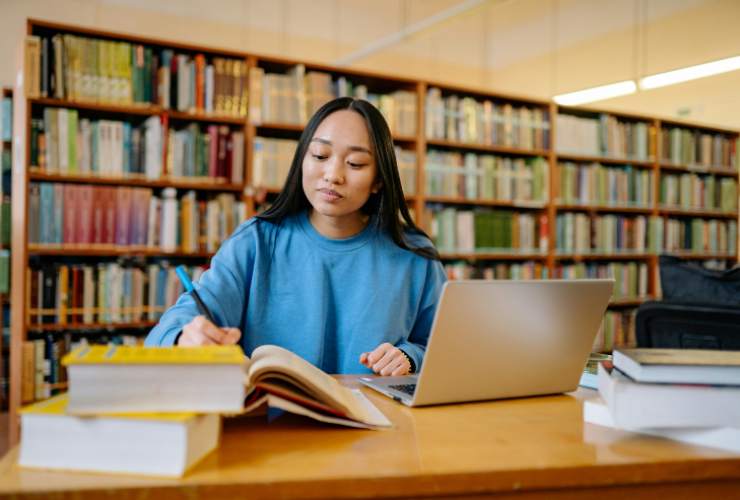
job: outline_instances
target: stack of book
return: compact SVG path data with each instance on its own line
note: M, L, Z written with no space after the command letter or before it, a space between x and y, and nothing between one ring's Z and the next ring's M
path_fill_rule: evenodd
M598 384L599 398L584 401L584 422L672 439L691 444L713 447L740 453L740 351L721 351L681 349L624 349L613 352L613 363L603 362L598 366Z
M213 346L186 348L145 348L141 346L83 346L66 355L63 362L68 368L69 392L25 408L21 411L21 438L19 464L24 467L141 474L163 476L181 476L218 446L221 426L221 416L264 412L265 407L275 408L328 423L360 428L375 429L392 426L389 420L359 391L344 387L335 379L296 355L278 346L265 345L255 349L250 360L239 346Z

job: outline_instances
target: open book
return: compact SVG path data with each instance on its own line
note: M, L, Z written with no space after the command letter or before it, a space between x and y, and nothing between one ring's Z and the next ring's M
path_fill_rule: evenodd
M68 354L62 362L68 367L69 389L68 413L75 415L103 415L112 413L183 412L235 414L252 412L266 405L310 417L323 422L366 428L388 427L392 424L360 391L347 388L332 377L300 357L279 346L265 345L254 350L251 360L245 356L239 346L169 347L119 346L84 346Z

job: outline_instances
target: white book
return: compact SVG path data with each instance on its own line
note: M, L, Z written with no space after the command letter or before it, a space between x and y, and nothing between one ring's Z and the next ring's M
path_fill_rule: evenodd
M620 349L614 353L613 361L615 366L634 380L645 382L732 385L740 385L740 351L728 351L693 349Z
M161 232L159 240L160 246L165 252L173 252L177 250L177 232L178 210L178 201L176 198L176 190L173 188L167 188L162 191L162 203Z
M160 199L156 196L152 196L149 203L147 227L147 234L146 247L157 247L159 244L159 237L158 222L160 221L161 203Z
M162 127L159 116L152 116L145 121L145 171L147 179L159 179L162 174L162 144L163 140L162 135Z
M637 383L633 381L616 369L609 372L601 363L598 367L599 393L607 404L616 425L622 428L665 427L710 427L727 426L740 423L740 387Z
M658 428L624 429L624 430L641 434L665 438L690 444L715 448L740 454L740 428L734 427L697 428L684 427L686 428ZM584 422L611 428L619 428L615 424L607 405L601 398L587 399L583 404L583 416ZM584 428L584 435L588 430Z
M21 413L21 438L19 454L19 465L23 467L102 472L127 473L179 477L218 446L221 424L219 415L198 415L191 413L157 414L143 414L123 416L93 417L77 417L66 414L67 398L64 394L26 408Z

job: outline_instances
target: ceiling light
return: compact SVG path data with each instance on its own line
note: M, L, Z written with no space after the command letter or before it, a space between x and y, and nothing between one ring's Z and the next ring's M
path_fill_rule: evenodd
M630 94L636 92L637 87L633 79L619 82L590 88L554 96L553 99L557 104L564 105L578 105Z
M711 62L683 68L644 77L640 81L640 89L651 89L665 86L723 73L740 69L740 56L736 56Z

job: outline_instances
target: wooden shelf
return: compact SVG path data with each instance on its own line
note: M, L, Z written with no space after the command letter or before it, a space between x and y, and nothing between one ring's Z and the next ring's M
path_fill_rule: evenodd
M693 165L677 164L666 162L661 162L659 167L663 170L691 173L704 174L711 174L725 176L737 177L739 173L738 169L734 169L726 167L709 167L701 165Z
M29 173L29 180L37 181L57 182L123 186L162 188L172 187L177 189L228 192L235 192L240 193L243 189L243 185L227 183L225 179L216 179L200 177L191 179L186 177L172 178L164 178L153 180L142 177L115 177L84 175L75 175L50 173L32 169Z
M260 124L256 125L258 135L263 132L277 131L290 132L295 132L297 135L301 133L305 127L305 125L283 123L269 122L265 122Z
M548 150L522 149L510 147L491 145L468 143L435 139L426 139L427 146L434 147L450 148L475 152L481 152L496 153L508 155L537 157L538 156L546 157L550 154Z
M693 260L737 260L738 256L736 254L720 253L716 254L708 253L698 253L675 251L668 251L664 253L667 254L682 258L682 259Z
M574 261L578 262L580 261L603 260L646 260L653 256L652 254L644 253L603 253L581 254L560 254L556 253L554 257L555 260L564 261Z
M535 201L531 202L521 201L507 201L485 200L479 200L455 197L437 196L425 196L424 198L425 202L436 203L483 206L511 208L527 210L540 210L546 208L546 202L539 202Z
M137 256L152 257L195 258L210 258L214 254L210 252L201 252L189 253L177 251L178 252L166 252L156 248L149 248L113 246L108 245L96 247L92 245L62 246L52 246L28 244L28 255L49 256L112 257Z
M158 105L150 104L134 104L126 105L110 103L100 103L49 98L33 98L28 100L32 106L47 107L58 107L104 113L140 116L166 115L173 120L191 121L242 126L246 125L246 117L223 116L196 112L192 113L166 109Z
M271 122L263 122L263 123L255 125L257 132L257 136L263 133L268 134L272 132L284 132L295 133L297 137L304 130L305 125ZM392 137L394 141L401 142L416 142L417 138L415 136L395 135L395 133Z
M598 163L610 165L627 165L635 167L639 167L650 168L654 166L654 160L642 160L623 158L604 157L598 156L585 155L565 153L561 153L555 152L558 161L562 160L589 163Z
M171 120L193 121L210 123L211 124L221 124L243 126L246 124L246 117L226 116L222 116L203 113L192 113L169 110L163 110L163 113L168 115Z
M158 188L174 187L180 189L205 190L218 191L241 192L243 188L241 185L228 183L225 179L216 179L201 177L190 179L185 177L173 178L165 178L154 180L147 179L143 177L115 177L84 175L73 175L49 173L36 170L29 173L30 180L37 181L62 182L91 184L110 185L132 186Z
M80 110L85 110L126 115L152 116L161 114L163 110L160 106L150 104L130 105L108 104L101 104L92 102L74 101L64 99L42 98L34 98L28 100L32 106L55 107L61 107Z
M100 330L106 330L110 331L114 330L131 329L146 329L154 327L157 323L156 321L139 321L141 322L117 323L76 323L60 324L56 323L52 324L30 324L26 326L28 330L34 332L50 332L73 331Z
M653 209L649 207L620 206L604 205L580 205L555 203L556 209L559 211L578 211L601 212L629 213L642 214L648 214L652 213Z
M697 217L718 218L737 219L738 215L737 213L719 211L705 210L679 209L659 207L658 210L661 215L669 215Z
M512 261L543 260L548 257L544 254L540 254L502 253L489 253L482 252L478 253L440 253L440 257L444 260L501 260Z

